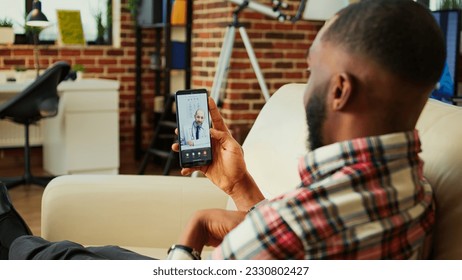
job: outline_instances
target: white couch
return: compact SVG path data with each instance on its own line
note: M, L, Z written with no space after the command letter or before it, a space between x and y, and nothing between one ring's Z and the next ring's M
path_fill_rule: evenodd
M228 208L233 207L228 198L205 178L125 175L68 175L54 179L47 187L44 193L42 203L42 237L54 241L66 239L89 245L119 245L153 257L164 258L168 247L176 242L185 223L194 211L204 208ZM462 259L462 177L462 143L462 108L444 104L430 100L425 108L418 125L423 144L422 156L426 163L424 173L435 189L437 208L437 220L433 247L436 259ZM299 183L297 168L297 159L306 152L306 124L302 99L304 84L289 84L278 90L264 107L251 130L243 145L248 168L258 184L268 197L293 188ZM281 124L278 133L274 130L274 124Z

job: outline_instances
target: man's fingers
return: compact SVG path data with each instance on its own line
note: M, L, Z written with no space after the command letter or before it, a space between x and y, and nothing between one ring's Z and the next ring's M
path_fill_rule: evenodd
M179 152L179 144L178 143L174 143L173 145L172 143L171 149L175 152Z
M181 175L185 176L189 176L190 175L194 172L196 171L203 172L201 168L185 168L181 169Z
M190 175L191 173L192 175L192 171L191 168L184 168L182 169L181 170L181 175L186 176Z
M218 108L214 101L210 96L208 99L209 109L213 125L214 128L221 131L225 131L227 132L228 130L222 117L220 113L219 112Z

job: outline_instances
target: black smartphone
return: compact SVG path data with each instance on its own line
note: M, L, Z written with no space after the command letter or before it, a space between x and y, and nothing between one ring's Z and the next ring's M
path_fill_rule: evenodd
M176 114L178 131L179 153L180 167L190 167L207 165L212 162L212 151L210 133L210 126L208 102L208 95L206 89L192 89L190 90L183 90L177 91L175 95L176 105Z

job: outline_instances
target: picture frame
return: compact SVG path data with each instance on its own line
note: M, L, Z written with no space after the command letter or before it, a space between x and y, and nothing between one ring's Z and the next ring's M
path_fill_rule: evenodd
M82 24L81 15L79 10L57 10L58 36L58 45L63 46L76 45L85 46L86 43Z

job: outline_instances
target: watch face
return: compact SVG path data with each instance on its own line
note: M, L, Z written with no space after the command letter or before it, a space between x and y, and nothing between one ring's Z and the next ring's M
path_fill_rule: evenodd
M173 244L169 249L168 252L168 259L179 259L183 260L187 259L192 260L201 260L201 258L200 253L192 248L187 246Z

